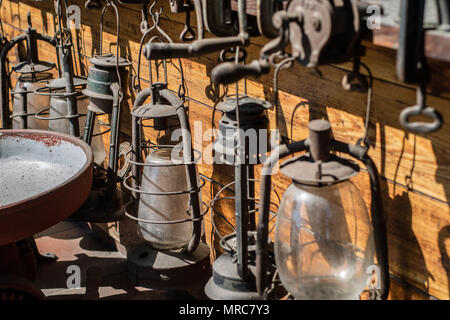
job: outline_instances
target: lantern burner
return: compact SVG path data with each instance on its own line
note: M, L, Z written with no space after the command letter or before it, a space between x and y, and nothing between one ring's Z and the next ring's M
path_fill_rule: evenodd
M133 109L131 113L133 117L140 119L153 119L154 123L153 128L158 131L164 131L169 129L169 119L177 120L177 108L179 97L167 88L167 83L158 82L151 85L149 89L150 90L151 102L147 104L144 104Z
M354 161L334 155L330 153L331 131L331 126L329 122L325 120L312 120L309 125L309 152L303 155L285 161L281 166L281 172L298 183L310 185L325 185L332 184L344 181L354 176L358 173L360 168Z

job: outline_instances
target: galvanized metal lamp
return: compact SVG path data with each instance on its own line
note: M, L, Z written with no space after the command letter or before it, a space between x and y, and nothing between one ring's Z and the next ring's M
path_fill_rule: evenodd
M265 162L261 184L261 214L258 226L258 235L256 247L257 259L257 284L259 296L267 298L269 259L268 255L269 217L271 175L276 162L280 159L298 152L307 151L308 153L288 160L281 165L281 172L293 180L282 198L277 218L274 244L275 248L275 261L282 284L292 295L295 299L358 299L368 282L367 270L379 269L377 287L370 290L372 298L386 299L389 289L389 281L386 230L380 195L379 177L373 161L367 154L368 148L358 145L350 145L331 139L331 126L327 120L313 120L309 126L310 137L306 140L278 147ZM359 166L353 161L333 153L339 152L350 156L364 163L370 176L371 204L371 218L367 213L364 202L358 189L349 179L359 173ZM375 255L377 258L378 268L373 269Z
M154 82L150 63L150 86L142 90L140 86L140 63L137 70L138 90L132 112L132 156L125 159L132 165L132 174L124 181L124 185L132 194L134 202L127 208L135 210L124 213L137 222L138 233L144 241L127 252L129 279L136 285L165 289L189 290L192 295L202 296L203 286L210 274L209 248L201 239L203 232L203 217L208 211L207 205L202 211L201 188L206 184L203 179L198 178L187 110L179 94L168 89L167 64L165 58L162 62L164 78L163 82ZM139 53L140 57L144 39L154 31L158 31L160 35L151 37L150 41L173 41L159 27L159 14L150 11L155 26L144 30ZM151 127L156 131L159 138L152 142L144 137L144 127ZM170 135L177 129L181 130L181 147L175 143ZM185 84L181 62L178 60L181 77L181 87ZM148 98L152 99L149 103L145 103ZM144 150L147 155L144 160Z
M102 11L100 22L100 54L90 59L91 66L89 70L86 89L82 91L85 96L89 97L83 140L91 145L94 134L95 119L98 114L111 114L110 127L110 138L108 164L106 170L98 165L94 179L94 187L88 201L70 218L90 222L109 222L124 219L124 202L125 195L116 187L120 179L119 156L119 148L120 116L123 103L130 97L126 94L129 73L127 69L132 63L126 59L119 57L119 16L117 7L112 1L108 1ZM116 55L103 53L102 47L103 33L103 18L109 8L113 8L115 12L117 31L117 50ZM126 172L125 166L122 171Z

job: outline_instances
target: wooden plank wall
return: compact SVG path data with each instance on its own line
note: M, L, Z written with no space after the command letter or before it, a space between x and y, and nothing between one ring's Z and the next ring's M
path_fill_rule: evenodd
M415 88L395 80L395 51L367 44L367 55L361 60L369 66L374 76L373 112L370 134L373 144L370 154L375 160L382 177L382 197L388 220L389 259L392 282L390 299L450 299L450 212L449 208L450 188L450 156L449 145L450 127L447 123L439 132L425 136L405 132L398 124L398 116L403 108L415 104ZM366 101L366 94L345 92L339 84L346 71L352 67L348 64L320 67L320 73L296 65L291 69L282 72L279 82L280 91L280 109L268 111L272 128L278 128L285 137L296 140L307 138L307 125L311 118L326 118L332 122L334 138L353 143L362 135ZM208 75L218 61L218 54L212 54L196 59L184 59L182 63L188 91L191 121L201 120L203 132L217 126L221 115L215 108L227 90L211 85ZM1 10L5 31L9 39L26 29L26 14L31 11L33 24L40 32L54 34L54 13L51 1L38 2L28 1L4 0ZM79 5L82 9L82 28L74 32L77 67L80 73L86 75L89 64L88 59L98 50L99 28L99 13L84 10L84 1L76 0L69 3ZM120 54L132 60L135 70L137 66L137 55L141 33L139 29L140 13L138 7L120 5ZM450 65L437 61L429 61L433 76L429 91L428 104L441 111L446 121L450 121ZM232 180L233 170L220 165L210 165L200 164L199 170L208 180L202 196L206 202L223 185ZM175 15L170 13L167 0L158 2L164 8L160 25L176 42L183 28L184 14ZM258 79L248 79L248 95L273 101L273 73ZM104 48L114 48L115 21L109 13L106 23ZM169 64L169 87L176 91L181 78L175 64ZM257 58L261 47L268 40L261 38L254 38L248 50L249 59ZM361 190L365 200L369 205L368 178L363 174L354 181ZM124 110L122 121L123 139L129 139L131 132L129 110ZM40 45L41 60L55 61L54 49L46 45ZM290 181L277 175L273 187L281 194ZM206 223L206 238L211 245L217 243L208 217ZM219 209L233 222L233 204L222 204ZM218 218L217 223L224 234L228 228ZM142 78L148 80L148 69L144 63ZM205 148L213 138L202 141ZM229 86L228 93L234 92L234 86ZM146 132L149 137L155 136L150 132Z

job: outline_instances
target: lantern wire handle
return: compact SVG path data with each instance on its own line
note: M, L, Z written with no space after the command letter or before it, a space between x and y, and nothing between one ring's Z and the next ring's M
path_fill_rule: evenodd
M296 59L295 57L289 56L277 64L274 73L273 87L274 93L274 100L276 119L277 124L278 122L278 118L280 109L279 92L279 74L281 70L287 69L293 66L293 64ZM293 138L292 136L291 139Z
M119 59L120 33L119 35L120 29L120 22L118 9L115 3L114 2L110 0L106 0L107 4L107 5L103 7L101 15L100 26L100 44L99 48L100 56L104 55L103 54L103 19L105 14L109 8L110 6L114 9L116 20L116 66L116 70L118 81L120 95L119 93L120 99L121 99L123 95L122 88L119 65Z
M133 86L135 90L140 91L141 87L140 67L141 63L142 52L145 40L151 32L156 31L162 36L155 36L150 39L149 42L152 42L156 40L163 42L173 43L173 41L169 35L159 26L161 16L163 12L163 7L160 8L159 11L153 11L158 1L156 0L149 6L149 14L152 19L153 24L150 28L142 29L143 34L140 41L138 56L138 63L137 72L136 76L137 84ZM179 97L185 102L186 98L186 93L185 80L183 68L182 64L181 59L177 59L178 61L180 77L181 78L179 87L178 92ZM150 85L153 85L153 79L151 65L151 61L149 61L149 77ZM163 80L167 83L168 81L166 63L165 58L163 62L164 66L164 73L165 79ZM155 68L157 71L157 64L155 60ZM142 26L144 21L142 21L141 24Z
M370 121L372 108L373 86L373 76L371 71L369 67L365 64L361 62L359 62L360 65L365 68L368 74L369 80L367 94L367 102L366 106L365 123L365 130L363 136L358 142L359 144L364 143L365 146L368 147L371 145L370 142L369 134L370 126Z

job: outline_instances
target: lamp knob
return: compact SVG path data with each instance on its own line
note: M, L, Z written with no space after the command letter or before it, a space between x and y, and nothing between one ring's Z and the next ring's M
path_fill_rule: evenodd
M310 146L309 146L312 159L315 161L327 162L329 158L330 154L330 150L329 145L331 138L331 124L326 120L312 120L309 125L309 136Z

